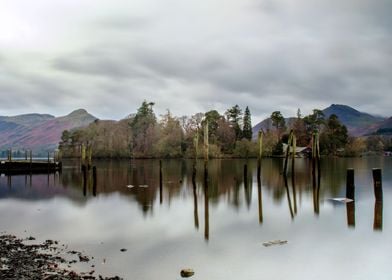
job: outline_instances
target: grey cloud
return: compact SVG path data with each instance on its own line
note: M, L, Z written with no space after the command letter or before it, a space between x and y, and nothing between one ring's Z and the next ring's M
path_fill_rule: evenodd
M231 14L218 10L217 15L205 13L197 14L201 5L208 11L209 3L199 2L197 6L188 9L172 10L165 8L154 13L138 17L124 11L101 13L80 26L80 36L91 36L91 40L81 40L80 46L53 53L50 57L52 62L42 73L38 71L27 74L21 67L10 74L7 80L0 78L0 87L19 96L30 94L38 103L47 104L47 96L51 93L59 98L58 105L51 101L50 106L62 106L61 103L71 104L79 94L82 103L79 107L89 105L97 110L105 110L105 116L110 116L116 107L116 116L123 116L135 110L143 99L156 101L156 108L163 111L167 108L180 115L191 114L216 107L224 109L238 103L242 106L250 105L253 115L261 117L283 108L285 115L294 115L298 107L308 110L313 107L327 106L332 103L348 104L362 110L369 108L378 108L377 113L389 115L391 79L390 72L392 65L392 22L389 12L392 8L392 2L385 0L376 1L364 0L318 0L312 1L266 0L262 1L241 1L241 8L230 10Z
M98 20L92 22L91 25L96 28L108 29L115 32L120 31L127 31L135 29L143 29L148 28L153 26L154 24L153 20L148 18L142 17L138 17L126 15L118 15L115 17L108 17Z

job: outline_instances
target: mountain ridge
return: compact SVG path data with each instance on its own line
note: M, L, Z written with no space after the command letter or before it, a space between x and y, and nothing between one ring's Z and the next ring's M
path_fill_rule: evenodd
M392 118L390 122L387 122L387 118L382 117L359 111L347 105L337 104L331 104L330 106L322 110L325 116L325 119L329 118L330 115L334 114L338 117L342 124L346 126L350 135L355 136L362 136L367 135L373 133L377 131L384 125L383 129L387 129L392 128ZM253 138L260 129L267 130L273 128L271 119L268 118L263 120L257 124L253 128ZM291 127L290 126L297 117L288 117L290 118L285 118L287 127Z
M52 151L58 146L63 130L70 130L86 126L97 119L96 117L90 114L84 109L77 109L65 116L55 117L51 115L34 113L14 116L0 116L0 149L2 150L11 148L17 150L31 149L34 153L38 153Z

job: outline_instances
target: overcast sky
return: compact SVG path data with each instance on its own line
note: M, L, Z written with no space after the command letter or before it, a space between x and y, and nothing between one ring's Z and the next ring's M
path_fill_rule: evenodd
M64 115L77 108L84 108L99 118L120 119L135 111L144 99L155 102L155 112L160 115L168 109L178 116L216 109L222 113L228 108L236 104L250 107L253 124L270 115L272 111L279 110L286 116L294 116L299 107L305 115L315 108L323 109L333 103L349 105L361 111L391 116L392 94L392 0L166 0L0 0L0 115L11 115L34 112Z

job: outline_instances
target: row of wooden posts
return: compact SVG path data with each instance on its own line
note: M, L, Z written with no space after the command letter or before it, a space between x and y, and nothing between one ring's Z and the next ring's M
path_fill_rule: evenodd
M295 167L296 147L296 137L292 129L288 139L287 148L285 152L285 156L283 174L285 176L287 176L287 172L290 153L291 151L291 166L292 174L294 174ZM312 134L312 139L311 143L312 147L312 159L313 173L316 172L316 166L317 168L318 176L320 173L320 154L319 135L317 131ZM204 177L207 178L208 176L208 169L209 149L208 126L208 122L207 120L204 126L204 142L203 146L204 150ZM261 168L261 160L263 156L263 132L261 129L258 133L258 169L258 177L260 176ZM199 140L197 132L194 139L195 159L197 159L199 155L198 146L199 148ZM194 165L193 172L195 175L196 169Z
M97 178L97 170L96 166L92 166L92 145L87 143L87 147L83 142L80 147L81 166L81 170L83 175L83 194L86 195L87 184L91 185L91 177L92 179L92 184L93 196L96 196ZM90 171L92 168L92 173L90 176Z
M379 168L376 168L372 169L373 182L375 198L376 201L382 201L383 197L382 184L382 170ZM346 197L355 201L355 190L354 173L354 169L350 168L348 170L347 168L346 185Z
M33 157L32 150L25 150L25 154L24 157L25 161L29 161L28 160L31 162L33 161ZM53 156L53 161L55 162L59 162L61 158L61 155L59 151L54 151ZM8 149L7 152L7 161L11 162L14 160L12 154L12 149ZM47 161L50 162L50 152L48 152L47 155Z

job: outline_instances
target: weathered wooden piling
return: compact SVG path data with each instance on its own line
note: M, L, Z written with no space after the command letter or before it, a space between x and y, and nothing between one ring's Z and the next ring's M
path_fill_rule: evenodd
M284 182L286 190L287 197L289 209L290 211L291 218L294 219L294 214L293 210L292 205L290 194L290 191L289 190L287 177L286 175L282 176L284 177Z
M247 164L244 164L243 171L244 181L244 185L246 189L248 185L248 168Z
M261 181L261 177L259 176L257 177L258 193L258 207L259 219L259 223L262 224L263 222L263 217L262 200L262 194Z
M292 148L292 157L291 170L291 174L294 178L295 169L295 165L296 149L296 137L293 133L291 144Z
M195 160L192 166L192 184L195 185L196 185L196 175L197 173L196 162Z
M7 185L10 189L12 185L12 176L8 175L10 176L7 176Z
M312 179L313 195L314 213L318 215L319 213L319 201L320 183L320 176L318 172L317 176L316 178L315 164L314 166L315 162L316 161L312 160Z
M292 172L291 181L292 183L293 197L294 213L297 214L297 208L296 191L295 178L295 174L296 173Z
M87 170L85 165L82 165L81 170L82 168L83 182L83 195L86 196L87 184Z
M352 202L346 203L347 221L348 228L349 227L355 227L355 203L354 201Z
M194 137L194 141L193 145L194 143L195 155L195 159L197 159L199 155L198 151L199 145L199 134L198 130L197 130Z
M374 218L373 229L376 231L381 231L383 227L383 201L381 200L377 200L375 201Z
M93 196L96 196L97 190L97 170L96 166L93 166L92 169L93 185Z
M193 194L194 198L194 224L196 229L200 228L199 227L198 209L198 206L197 191L195 178L193 175L192 177ZM195 166L192 167L195 169Z
M346 183L346 198L348 198L354 200L355 200L355 192L354 175L354 169L350 168L348 170L347 168Z
M257 165L257 177L259 178L261 175L261 163L263 152L263 132L261 129L258 133L258 143L259 149Z
M88 164L87 162L88 168L89 169L90 169L92 165L92 147L91 142L88 146L87 151L87 158Z
M29 151L25 150L25 159L26 163L28 159L28 152Z
M209 239L209 202L208 185L208 181L206 178L204 181L204 208L205 212L204 223L205 221L204 234L205 240L208 241Z
M291 130L289 136L287 146L285 157L283 173L286 177L287 173L288 159L289 157L290 151L290 147L292 144L293 134L293 130Z
M382 184L382 172L380 168L374 168L372 171L373 177L374 189L375 197L376 201L382 201L383 197Z
M204 127L204 180L207 181L208 179L208 168L209 150L209 144L208 127L208 121L206 120Z
M87 167L85 166L86 162L86 148L84 143L82 143L80 147L80 151L81 165L83 169L83 166Z
M159 160L159 188L160 204L164 203L163 202L163 181L162 164L162 160Z

